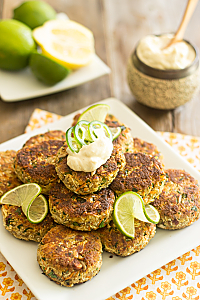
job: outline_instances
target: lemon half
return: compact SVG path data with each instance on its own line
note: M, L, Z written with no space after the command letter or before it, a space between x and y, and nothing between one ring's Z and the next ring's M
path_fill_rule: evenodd
M42 50L43 54L51 58L61 64L71 69L76 69L84 66L88 64L92 61L95 52L94 45L94 39L93 34L90 30L78 23L70 20L51 20L46 22L43 26L33 29L33 35L35 40L40 46Z

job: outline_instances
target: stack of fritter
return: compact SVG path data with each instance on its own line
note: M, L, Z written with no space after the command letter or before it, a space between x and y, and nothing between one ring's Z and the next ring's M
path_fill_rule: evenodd
M113 151L110 158L94 172L73 171L67 164L67 145L65 141L65 133L59 130L47 132L30 138L18 152L8 151L0 153L0 195L20 184L32 182L38 183L42 188L42 193L48 198L50 211L45 219L40 224L31 224L27 219L19 207L6 205L2 205L3 220L5 228L17 238L39 242L37 256L38 262L44 274L57 283L69 287L89 280L99 272L102 264L102 250L121 256L127 256L139 251L147 245L156 232L156 225L135 220L135 239L130 239L123 235L117 228L112 220L113 208L115 198L127 191L133 191L142 196L145 205L150 203L156 207L160 214L160 221L158 227L166 229L179 229L190 225L200 217L200 200L198 183L192 176L182 170L165 170L161 155L156 146L137 138L132 138L129 128L123 124L112 115L108 115L105 122L110 127L121 127L121 134L113 143ZM78 114L74 117L73 126L78 121Z

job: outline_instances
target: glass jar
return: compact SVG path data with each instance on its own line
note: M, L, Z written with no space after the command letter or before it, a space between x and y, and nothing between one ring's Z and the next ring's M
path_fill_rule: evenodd
M127 78L130 89L132 93L135 97L137 101L147 106L158 109L173 109L179 106L184 104L193 98L197 92L200 86L200 80L199 55L197 49L187 41L183 40L187 43L194 49L196 55L194 61L187 67L183 69L176 69L164 70L153 68L147 65L140 60L137 54L137 47L131 55L128 62L127 71Z

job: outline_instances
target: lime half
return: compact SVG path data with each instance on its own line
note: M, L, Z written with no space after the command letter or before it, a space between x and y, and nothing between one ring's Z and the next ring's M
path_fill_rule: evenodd
M3 204L13 205L20 206L23 204L21 203L27 202L29 203L38 196L41 191L41 187L38 184L34 183L30 183L26 184L23 184L14 188L3 195L0 200L0 203Z
M78 122L82 120L86 120L85 121L91 122L95 120L97 121L104 122L107 114L110 109L110 106L106 104L97 104L92 106L91 106L83 112L80 116L78 120Z
M61 81L66 77L69 75L70 71L69 69L60 64L48 57L42 54L35 52L31 54L30 58L29 65L33 74L34 74L37 79L48 85L54 85Z
M28 207L22 205L22 209L26 216L30 223L40 223L46 216L48 212L48 203L46 199L43 195L40 194L40 195L35 198L32 202L30 202ZM27 211L24 211L25 210Z
M126 192L119 196L116 200L114 206L114 211L113 218L114 222L119 230L126 236L132 238L134 238L135 229L134 226L134 220L135 218L141 221L151 223L157 224L159 221L160 216L159 215L158 211L151 205L149 205L145 206L142 198L137 193L130 191L131 192Z

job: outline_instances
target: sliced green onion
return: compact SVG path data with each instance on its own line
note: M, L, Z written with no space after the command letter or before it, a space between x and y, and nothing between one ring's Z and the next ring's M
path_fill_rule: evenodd
M82 145L86 145L91 142L92 142L89 136L88 132L88 128L89 122L87 121L81 120L83 121L78 122L74 128L74 136L77 141L78 142Z
M114 140L120 135L121 131L121 127L109 127L112 134L113 140Z
M89 130L89 134L92 140L94 141L98 138L103 137L108 137L111 141L112 139L112 134L109 128L106 124L99 121L94 121L90 122L88 129Z
M72 152L77 152L75 153L79 152L80 149L82 145L75 139L74 134L74 127L70 127L66 132L66 141L69 148Z
M111 131L107 125L106 124L99 121L93 121L89 123L88 121L83 120L79 122L73 127L70 127L66 132L66 141L69 148L72 152L74 152L78 153L82 146L93 142L97 139L102 137L106 137L110 139L111 141L113 140L113 136Z

